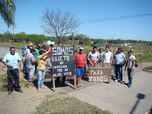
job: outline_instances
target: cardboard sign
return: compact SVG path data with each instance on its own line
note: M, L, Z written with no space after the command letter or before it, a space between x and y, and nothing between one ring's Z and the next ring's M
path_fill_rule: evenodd
M110 67L106 67L102 65L98 65L94 67L89 67L88 70L89 71L88 76L88 81L107 81L109 77L111 74L111 68Z
M51 61L53 69L52 73L54 77L70 76L72 76L74 73L75 68L74 67L74 63L73 58L74 48L72 47L53 47L52 52Z

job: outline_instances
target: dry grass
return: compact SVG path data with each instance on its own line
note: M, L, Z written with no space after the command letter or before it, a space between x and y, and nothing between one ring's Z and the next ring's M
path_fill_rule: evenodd
M37 108L37 110L36 114L111 114L110 112L106 111L104 111L96 107L89 104L83 102L73 97L71 97L65 94L56 94L52 96L48 96L44 102L40 104Z

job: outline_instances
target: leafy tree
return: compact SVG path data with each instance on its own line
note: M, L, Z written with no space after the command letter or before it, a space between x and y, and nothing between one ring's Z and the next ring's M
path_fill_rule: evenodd
M15 24L15 17L14 16L16 8L14 0L0 0L0 14L5 23L7 24L8 28L12 25L14 26Z

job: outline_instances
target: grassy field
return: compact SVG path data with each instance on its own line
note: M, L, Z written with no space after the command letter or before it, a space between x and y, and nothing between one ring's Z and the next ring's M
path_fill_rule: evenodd
M132 43L128 45L131 46L134 50L134 52L136 56L137 60L139 63L146 62L152 62L152 45L143 43ZM29 44L24 42L10 43L6 43L6 42L4 43L0 43L1 46L14 46L19 47ZM122 45L122 44L112 44L113 50L115 50L115 48L120 47L122 47L125 51L126 54L127 52L129 49L129 47L123 46ZM88 53L92 48L90 45L85 45L84 48L85 50L84 51ZM100 47L105 48L103 47L107 44L102 44L97 47ZM77 44L75 44L75 47L79 47L79 45Z
M104 111L96 107L89 104L83 102L73 97L71 97L67 95L62 93L63 94L56 94L52 96L47 96L47 97L44 102L41 103L37 108L37 112L34 114L111 114L110 112L106 111Z

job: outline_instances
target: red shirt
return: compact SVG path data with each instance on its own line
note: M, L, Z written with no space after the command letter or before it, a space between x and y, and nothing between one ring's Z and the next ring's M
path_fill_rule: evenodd
M80 54L79 52L75 54L74 59L74 60L76 67L85 67L86 65L86 54L82 53Z

